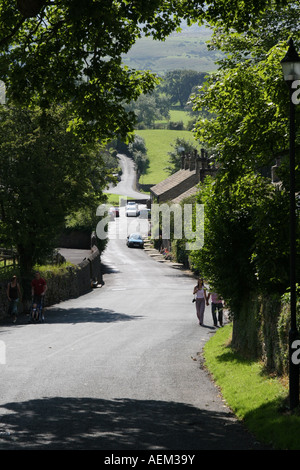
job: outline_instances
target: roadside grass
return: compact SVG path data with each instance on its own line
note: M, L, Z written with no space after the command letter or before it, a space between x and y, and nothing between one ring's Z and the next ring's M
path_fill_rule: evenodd
M117 194L109 193L105 193L107 197L107 199L106 203L111 205L114 206L119 206L120 199L119 198L123 199L126 197L127 200L134 199L134 198L127 196L125 196Z
M206 344L204 348L205 365L216 384L220 389L223 397L229 407L238 418L243 421L248 430L262 443L269 445L278 450L300 450L299 432L300 428L300 414L298 410L293 413L289 411L287 404L288 391L283 381L279 378L266 374L262 363L245 359L236 354L230 345L232 330L231 324L219 329L216 333Z
M173 148L171 144L175 144L177 138L182 138L188 141L195 142L192 131L183 131L160 129L147 129L145 130L137 130L136 133L144 139L147 150L147 155L149 159L150 163L147 173L141 176L139 182L142 184L152 184L154 185L168 177L169 175L166 169L169 158L168 152L171 152Z
M76 266L70 262L67 261L61 264L55 264L35 265L34 267L34 271L39 271L42 277L46 277L49 278L54 276L58 276L66 274L68 272L68 268Z
M68 262L61 263L63 264L36 265L33 267L33 271L39 271L42 277L51 278L54 276L61 276L67 273L69 268L74 266L72 263ZM11 266L4 269L0 271L0 282L8 282L15 274L20 282L20 275L19 268Z

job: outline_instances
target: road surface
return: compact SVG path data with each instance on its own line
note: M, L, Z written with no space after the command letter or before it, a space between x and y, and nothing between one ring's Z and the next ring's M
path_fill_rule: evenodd
M122 170L121 181L115 186L110 186L106 192L117 194L124 196L130 197L141 200L142 199L149 199L149 195L143 194L135 190L136 184L136 173L134 168L134 164L133 160L122 154L118 154L118 156Z
M191 297L195 280L185 273L153 259L145 250L128 248L124 239L116 237L110 240L102 259L105 266L104 285L81 297L53 306L46 311L45 324L28 324L25 317L21 317L16 325L4 324L1 328L0 439L0 449L24 449L45 450L50 449L122 451L150 450L155 451L182 451L255 449L260 447L227 408L207 373L201 366L201 349L214 332L209 307L205 313L205 327L199 327ZM114 230L121 221L117 219L110 223L110 231Z

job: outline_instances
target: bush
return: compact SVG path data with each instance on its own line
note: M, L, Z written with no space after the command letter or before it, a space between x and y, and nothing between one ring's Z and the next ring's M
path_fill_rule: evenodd
M279 351L280 357L282 361L282 369L283 373L287 373L289 365L289 347L288 349L289 341L289 335L291 315L290 308L290 292L287 291L282 297L282 307L277 326L278 335L279 339ZM296 317L297 328L300 332L300 285L297 285L297 294Z
M259 178L252 175L248 175L231 184L230 189L226 178L206 179L207 183L201 187L197 202L205 205L205 221L204 244L203 249L191 252L192 265L198 269L202 276L207 279L216 290L226 301L235 315L242 308L243 298L248 298L249 293L254 291L257 283L255 275L255 268L251 262L251 258L254 241L254 235L251 229L252 224L253 208L261 190L261 182L259 185Z
M71 216L67 217L65 227L63 233L65 234L69 234L73 232L82 232L87 234L91 237L93 232L95 232L98 223L100 219L96 214L96 208L86 208L85 210L81 209L76 212L74 212ZM97 238L97 245L100 252L104 251L108 241L107 239L100 240L102 239Z
M171 130L183 130L184 128L184 126L183 121L176 122L170 121L167 126L168 129Z
M278 337L277 325L280 309L280 298L287 288L289 281L289 244L287 234L288 227L289 199L286 192L277 190L268 180L252 172L246 173L232 182L225 171L219 173L215 179L206 179L206 183L201 186L197 199L198 203L203 203L205 207L205 234L204 245L201 250L192 251L190 257L194 269L225 299L234 321L233 344L241 353L255 356L262 354L268 367L279 369L286 368L280 364L286 360L280 358L281 354L285 355L287 342L286 312L284 308L279 322L280 341ZM269 305L265 305L268 298Z

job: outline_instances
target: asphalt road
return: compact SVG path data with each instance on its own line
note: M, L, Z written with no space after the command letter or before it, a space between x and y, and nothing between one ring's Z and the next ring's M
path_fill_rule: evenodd
M135 188L136 188L136 173L134 168L134 164L133 160L122 154L118 154L119 163L122 169L122 175L121 180L116 186L112 186L105 192L110 192L124 196L130 197L141 200L142 199L148 199L149 196L138 192Z
M49 449L123 451L148 450L246 450L259 448L258 443L250 436L225 405L217 389L202 366L201 355L202 347L215 331L212 326L210 307L206 308L204 328L198 325L191 293L195 282L188 274L154 260L145 250L126 247L125 240L116 237L109 242L102 260L105 266L104 285L81 297L53 306L46 311L45 324L28 324L25 316L15 325L5 324L0 327L2 352L0 394L1 398L0 417L0 449L24 449L45 450ZM110 231L121 221L117 219L110 224Z

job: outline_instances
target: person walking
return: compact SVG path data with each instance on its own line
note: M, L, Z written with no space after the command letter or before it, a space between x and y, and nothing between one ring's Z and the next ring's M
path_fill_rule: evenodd
M207 302L207 298L206 289L204 285L203 279L199 278L197 284L194 288L193 293L195 297L196 303L196 314L198 319L201 326L203 325L205 306Z
M35 278L32 280L31 285L32 291L33 305L36 309L37 306L40 306L42 310L42 320L44 320L43 307L43 301L47 288L47 284L44 278L42 278L39 272L35 272ZM39 319L36 316L35 320Z
M223 324L223 301L216 292L209 292L208 297L208 302L211 296L211 308L214 326L216 327L217 325L217 320L222 328ZM217 314L218 312L218 316L217 318Z
M21 290L16 276L15 274L12 278L10 283L8 283L7 288L7 296L9 301L8 314L12 317L13 323L16 323L18 311L18 303L21 298Z

